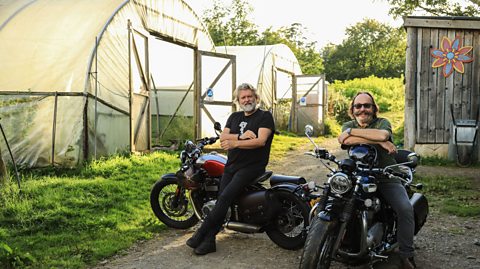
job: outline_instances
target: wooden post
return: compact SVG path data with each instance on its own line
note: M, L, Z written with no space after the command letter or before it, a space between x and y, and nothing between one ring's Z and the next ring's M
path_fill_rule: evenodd
M194 82L195 80L194 87L194 125L195 123L194 135L195 139L200 138L201 134L201 110L200 106L201 104L202 70L202 54L198 49L194 49Z
M406 77L405 90L405 105L404 136L404 148L413 151L416 143L416 124L415 97L416 93L415 89L416 85L416 48L417 50L416 41L416 28L407 27L407 39L406 62L405 79Z
M293 80L292 86L293 84L292 91L292 105L291 114L292 112L291 119L291 130L293 133L297 133L297 126L298 122L297 117L297 112L298 108L297 103L297 79L295 75L292 75L292 82Z

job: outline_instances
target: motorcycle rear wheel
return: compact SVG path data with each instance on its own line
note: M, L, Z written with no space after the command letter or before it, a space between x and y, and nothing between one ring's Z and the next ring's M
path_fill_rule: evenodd
M162 179L157 181L153 187L150 194L150 202L152 210L158 219L169 227L179 229L186 229L195 225L198 221L193 208L186 196L185 189L178 185L176 180L172 179Z
M280 191L275 194L281 206L280 213L275 216L273 223L266 231L269 238L276 244L284 249L295 250L302 248L305 242L306 236L306 228L308 227L309 211L310 209L307 203L303 201L297 196L292 193L284 191Z
M335 234L336 230L335 227L338 222L327 222L315 216L312 221L303 250L299 268L302 269L309 269L313 268L322 269L329 269L333 257L331 257L334 243L336 238Z

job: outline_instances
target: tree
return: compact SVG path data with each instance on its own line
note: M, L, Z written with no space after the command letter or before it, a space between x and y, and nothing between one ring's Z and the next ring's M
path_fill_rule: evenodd
M347 38L339 45L328 44L322 51L324 62L326 78L331 82L338 80L347 80L368 77L372 75L385 78L392 77L399 77L404 73L405 63L406 35L402 28L395 28L372 19L365 19L364 21L346 29Z
M256 25L248 20L248 16L251 12L252 8L250 4L244 0L233 0L231 6L227 7L220 4L218 0L214 2L213 8L206 10L203 19L212 38L216 46L226 46L253 45L257 43L258 37L258 30Z
M269 28L263 32L262 38L258 40L258 45L269 44L277 44L281 43L287 45L292 51L298 60L304 74L318 74L323 73L324 69L323 64L323 60L319 52L316 47L316 42L309 42L305 36L306 28L299 23L295 23L287 27L282 27L274 32L271 28Z
M231 6L222 6L220 2L216 0L213 5L212 9L206 10L202 17L205 24L216 46L266 45L281 44L287 45L293 52L300 64L303 73L308 74L318 74L323 72L323 60L320 53L316 47L316 42L309 42L305 36L305 32L307 29L298 23L283 27L277 30L270 28L266 29L263 33L259 33L258 28L255 24L249 21L248 16L252 10L251 5L245 0L232 0Z
M389 13L396 17L408 16L413 14L419 11L423 11L430 15L441 16L476 16L480 15L480 0L462 0L460 4L459 1L445 0L386 0L391 6Z

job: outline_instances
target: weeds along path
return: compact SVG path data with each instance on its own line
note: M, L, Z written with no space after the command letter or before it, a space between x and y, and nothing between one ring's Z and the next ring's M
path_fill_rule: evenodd
M191 236L196 227L188 230L179 230L169 229L161 233L154 239L138 243L127 251L98 264L95 269L110 269L117 268L121 269L186 268L210 269L219 268L243 269L262 268L298 268L302 250L290 251L279 248L264 234L244 234L231 231L222 231L217 238L217 252L202 256L196 256L190 248L185 245L185 241ZM440 215L432 208L432 212L427 221L426 225L417 236L415 242L417 255L416 259L418 268L433 269L461 268L480 269L480 218L468 219ZM307 180L314 180L319 183L326 179L327 169L316 159L303 153L313 148L309 143L287 153L286 157L280 161L271 163L268 168L278 174L295 175L303 175ZM393 254L387 261L375 264L374 269L393 269L400 268L399 258ZM340 157L344 156L345 152L337 150L339 144L333 139L329 139L321 145ZM450 173L460 173L457 168L428 169L419 167L419 173L432 173L433 170L443 174ZM362 268L367 267L349 267L334 263L331 269ZM478 177L479 168L471 173Z

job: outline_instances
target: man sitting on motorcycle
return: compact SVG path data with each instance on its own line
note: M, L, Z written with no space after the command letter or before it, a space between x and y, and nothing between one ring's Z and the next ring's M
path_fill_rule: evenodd
M359 92L353 99L349 110L349 114L353 120L345 123L342 127L342 134L337 138L342 147L359 144L371 144L376 147L378 155L378 167L382 168L389 165L395 164L394 154L396 153L396 148L393 143L391 123L386 119L377 117L378 109L373 97L369 92ZM379 191L396 212L398 220L398 225L397 240L399 243L399 249L400 255L404 268L415 268L416 266L413 258L414 254L413 240L414 236L414 212L405 189L400 182L392 179L384 178L378 186Z
M228 151L228 158L220 184L219 196L214 208L205 219L201 226L191 238L187 240L186 244L194 249L194 253L198 255L204 255L216 251L215 237L221 228L229 207L234 200L243 190L248 185L256 178L263 174L268 163L271 145L275 130L273 117L270 112L258 109L259 96L253 86L247 83L243 83L236 88L236 100L243 111L235 112L231 114L220 137L221 145L223 149Z

